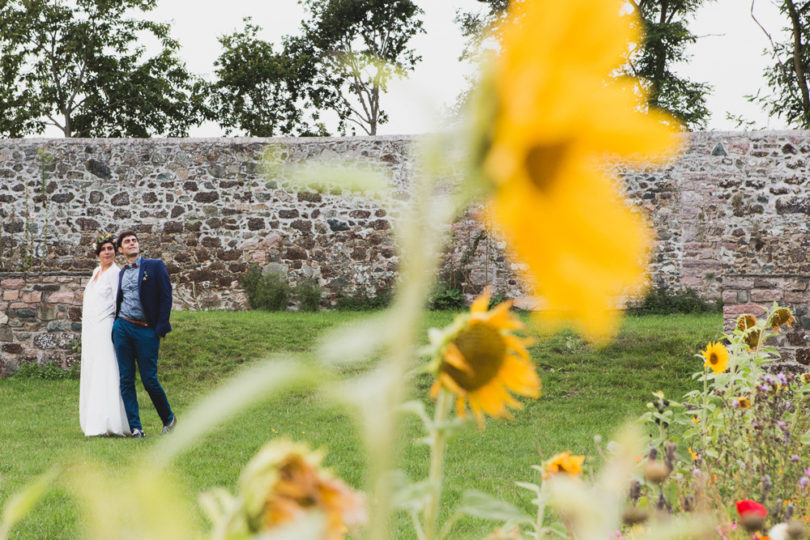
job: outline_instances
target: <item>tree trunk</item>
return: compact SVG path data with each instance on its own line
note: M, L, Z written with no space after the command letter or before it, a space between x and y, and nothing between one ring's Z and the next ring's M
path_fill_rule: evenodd
M649 103L655 106L659 106L658 100L661 90L661 85L666 67L666 45L661 41L656 48L655 70L650 94ZM662 0L661 5L661 10L659 20L659 25L665 24L667 20L667 16L669 5L669 0Z
M810 127L810 93L802 64L802 57L803 49L801 35L801 22L793 0L785 0L792 25L793 39L793 57L794 69L796 76L796 80L800 90L802 99L802 127L806 129Z

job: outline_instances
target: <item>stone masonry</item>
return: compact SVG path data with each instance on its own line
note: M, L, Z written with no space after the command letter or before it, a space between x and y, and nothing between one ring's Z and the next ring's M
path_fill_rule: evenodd
M292 284L305 277L316 277L324 288L326 308L340 295L361 291L371 296L390 290L396 280L398 257L391 234L401 202L407 199L415 167L409 152L412 137L358 137L348 138L256 139L25 139L0 142L0 375L13 370L22 361L71 363L76 357L71 348L78 336L82 290L96 262L89 245L100 230L114 232L131 227L138 231L144 255L165 259L174 284L176 309L243 309L246 301L238 280L251 264L286 273ZM621 163L613 166L639 210L648 216L658 240L651 264L651 281L658 286L695 288L706 299L722 299L728 326L738 314L777 301L795 309L800 324L782 342L786 362L810 363L805 333L810 326L807 283L810 278L810 182L807 175L810 144L809 132L721 133L690 133L683 156L658 169L633 169ZM468 299L488 283L509 298L524 295L516 275L519 267L508 260L502 241L483 230L470 212L457 221L449 233L441 276L459 278ZM388 178L393 200L385 203L331 187L317 191L297 189L287 167L314 159L339 159L379 170ZM265 166L268 149L283 166Z

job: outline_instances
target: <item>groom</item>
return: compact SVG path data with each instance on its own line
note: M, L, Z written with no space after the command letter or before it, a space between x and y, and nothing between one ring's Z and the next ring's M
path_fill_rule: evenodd
M157 378L157 366L160 341L171 329L169 319L172 303L172 287L165 264L159 259L147 259L140 256L138 239L134 231L128 230L117 236L117 251L124 256L127 262L120 272L116 308L116 318L113 325L112 337L119 367L120 389L132 436L136 438L144 437L139 415L139 410L135 385L135 367L137 363L143 385L150 397L164 425L162 433L169 433L176 424L176 418L170 407L165 393Z

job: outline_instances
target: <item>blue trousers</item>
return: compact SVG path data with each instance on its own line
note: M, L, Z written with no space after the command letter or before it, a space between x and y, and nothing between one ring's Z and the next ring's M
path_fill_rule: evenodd
M169 405L166 395L157 378L157 368L159 345L159 339L152 328L137 325L117 317L113 325L112 336L119 368L120 390L130 429L142 429L135 385L135 370L136 362L143 386L149 395L164 425L168 424L174 416Z

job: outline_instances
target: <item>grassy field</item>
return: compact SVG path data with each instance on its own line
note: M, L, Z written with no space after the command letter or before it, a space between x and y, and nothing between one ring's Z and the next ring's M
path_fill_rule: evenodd
M609 436L620 423L643 412L652 392L659 390L677 398L693 386L689 375L701 365L693 355L722 333L720 314L627 317L615 342L597 351L569 332L541 340L531 351L544 384L542 399L528 402L512 422L489 421L482 433L472 424L449 443L443 506L450 507L467 488L493 493L530 511L529 493L514 486L515 481L534 480L530 466L564 449L593 456L595 434ZM0 506L19 488L55 463L92 461L101 464L124 483L131 463L160 438L160 421L138 382L141 415L147 439L84 438L78 423L78 380L48 380L11 378L0 381ZM177 312L173 314L173 331L162 344L160 376L180 423L192 404L244 365L268 353L309 350L323 330L364 315L356 313ZM206 436L177 461L175 476L193 504L197 493L218 485L234 490L242 465L269 439L283 434L329 450L326 462L352 486L363 486L364 457L351 419L311 392L295 391L267 399ZM74 502L66 491L57 487L12 533L13 538L73 538L80 535L81 527ZM420 434L416 422L404 422L401 465L411 478L422 478L427 470L427 448L409 442ZM455 526L453 538L481 538L493 525L469 519ZM453 313L430 312L425 326L441 326L452 320ZM414 396L425 400L431 381L424 376L414 384ZM397 538L411 538L413 534L404 518L397 519ZM204 529L205 521L200 513L195 518Z

